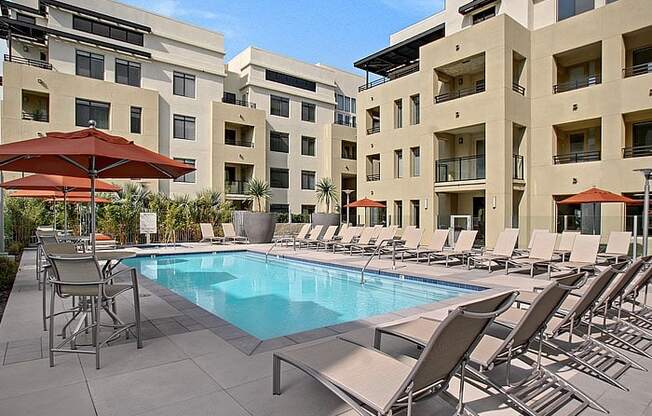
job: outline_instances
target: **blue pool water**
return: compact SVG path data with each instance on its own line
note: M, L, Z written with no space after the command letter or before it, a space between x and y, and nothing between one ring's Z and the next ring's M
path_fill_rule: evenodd
M124 260L125 265L135 267L141 274L218 316L235 326L262 340L355 320L455 297L473 290L439 283L426 283L365 272L366 284L361 286L359 271L307 262L273 258L266 264L263 255L242 251L229 253L217 253L140 257Z

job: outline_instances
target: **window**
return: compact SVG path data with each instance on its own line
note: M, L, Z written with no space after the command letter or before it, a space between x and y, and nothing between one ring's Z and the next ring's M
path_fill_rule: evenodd
M394 151L394 176L395 178L399 178L403 177L403 154L402 150L399 149Z
M410 225L417 226L415 227L420 228L420 201L418 200L411 200L410 203Z
M288 214L289 212L289 205L287 204L270 204L270 211L271 213L282 214Z
M301 171L301 189L304 190L314 190L315 188L315 172L313 171Z
M412 125L416 125L420 123L420 97L418 94L410 97L411 111L411 123Z
M398 200L394 202L394 224L396 225L400 228L402 228L403 224L402 223L403 212L402 201Z
M652 146L652 122L642 122L633 124L633 143L634 147Z
M473 24L476 24L495 16L496 14L495 10L495 6L494 6L473 15Z
M270 114L272 115L284 117L289 117L289 100L288 98L271 95L270 98Z
M341 145L341 155L342 159L356 160L356 144L357 143L348 141L342 140Z
M272 131L270 134L270 150L277 152L289 153L289 137L288 133L284 133Z
M21 13L17 13L16 18L17 21L22 22L33 24L36 24L36 20L35 17L26 15Z
M229 103L234 104L236 103L236 94L234 93L228 92L224 92L223 95L223 100L221 100L225 103Z
M315 111L316 107L315 104L308 103L304 102L302 102L302 113L301 117L302 121L315 122Z
M315 205L301 205L301 213L305 220L309 222L311 220L311 216L315 211Z
M225 144L234 145L236 144L236 130L230 129L225 129Z
M195 117L179 115L175 114L173 118L173 137L177 139L195 140L195 133L196 121Z
M187 173L178 178L174 179L174 182L181 183L196 183L196 171L191 172ZM196 162L194 159L178 158L174 158L174 160L190 165L194 167L196 166Z
M195 98L195 76L193 75L177 72L175 71L173 75L173 94L186 97Z
M287 189L289 186L289 173L288 169L270 168L270 187L275 188L282 188Z
M76 75L103 80L104 78L104 57L103 55L77 50L76 53Z
M394 128L398 129L403 127L403 110L402 99L399 99L394 101Z
M142 129L141 127L141 123L142 109L139 107L131 107L130 112L130 133L140 134Z
M121 84L133 86L140 87L141 81L141 66L138 62L133 62L120 59L115 59L115 82Z
M266 72L266 80L279 83L290 86L314 92L316 91L316 83L308 80L290 75L267 69Z
M351 98L351 113L356 113L356 100L355 98Z
M89 127L89 123L91 120L95 121L96 127L100 129L109 129L109 120L110 104L108 103L99 102L82 99L76 99L76 110L75 114L76 122L76 126L85 127Z
M565 19L582 13L594 9L594 0L557 0L557 6L558 22Z
M315 147L316 139L313 137L306 136L302 136L301 141L301 154L305 156L315 156Z
M140 46L143 46L143 34L141 33L111 25L101 22L74 15L73 18L73 29L97 35Z
M410 149L411 165L411 175L412 177L416 177L420 176L420 147L414 147Z

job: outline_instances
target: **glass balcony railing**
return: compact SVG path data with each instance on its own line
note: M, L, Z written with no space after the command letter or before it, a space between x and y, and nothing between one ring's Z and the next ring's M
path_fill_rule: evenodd
M440 103L448 101L483 92L485 91L485 82L481 81L474 86L469 88L461 89L438 95L434 98L435 103Z
M453 182L485 179L485 155L475 155L473 156L467 156L450 158L437 160L435 165L436 179L436 183L447 182Z
M589 151L577 152L565 154L554 155L553 160L554 164L562 164L579 163L595 161L599 161L601 158L601 152L599 149L594 151Z
M245 194L248 186L248 181L225 181L225 193L228 194L237 194L241 195Z

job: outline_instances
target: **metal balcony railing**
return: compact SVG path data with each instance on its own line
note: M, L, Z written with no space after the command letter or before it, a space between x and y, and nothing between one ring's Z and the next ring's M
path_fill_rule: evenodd
M597 85L601 83L601 74L594 74L596 75L591 75L584 78L559 84L553 85L553 93L555 94L587 87L593 85Z
M601 158L601 150L596 150L594 151L589 151L577 152L565 154L554 155L553 160L554 164L563 164L578 163L595 161L599 161Z
M359 87L359 92L361 92L374 87L385 83L419 71L419 64L417 61L416 63L403 67L394 71L387 77L380 78L365 84Z
M435 164L436 178L436 182L453 182L485 179L485 155L476 155L472 156L467 156L442 159L437 160Z
M652 62L648 62L650 63L645 63L629 67L623 69L623 73L624 77L629 77L646 74L652 73Z
M248 101L235 99L231 98L227 96L223 96L222 101L224 103L226 103L254 109L256 109L256 104Z
M23 111L22 114L22 119L24 120L28 120L42 122L48 122L49 120L48 114L45 112L27 112Z
M522 95L525 96L525 87L522 86L517 83L514 82L512 85L512 90L517 93Z
M623 154L623 158L632 158L641 157L652 156L652 145L647 145L643 146L626 147L622 149Z
M352 120L351 119L348 123L344 120L335 120L334 123L338 125L346 126L351 127L356 127L356 123Z
M4 57L4 61L26 65L40 68L45 69L52 70L52 65L45 61L37 60L16 56L5 54Z
M248 181L225 181L225 194L237 194L242 195L246 193L248 186Z
M379 181L380 179L380 173L374 173L372 174L368 174L367 173L366 178L368 182L375 181Z
M247 147L251 148L254 147L254 142L250 139L225 139L225 144L228 145L238 146L243 147Z
M377 125L367 129L367 133L368 135L373 134L379 133L380 131L380 125Z
M523 156L519 155L513 155L513 173L512 178L515 179L520 180L524 180L524 160Z
M478 82L475 86L469 88L461 89L438 95L434 99L435 103L440 103L448 101L483 92L485 91L485 82Z

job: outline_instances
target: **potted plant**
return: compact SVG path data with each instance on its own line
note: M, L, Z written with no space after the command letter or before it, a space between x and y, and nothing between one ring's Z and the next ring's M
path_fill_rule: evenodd
M248 240L252 243L268 243L272 241L275 229L276 222L273 214L266 212L267 205L267 201L271 196L271 190L269 184L261 179L253 178L249 180L245 193L247 197L252 203L252 212L247 212L244 216L244 227Z
M337 213L333 213L332 211L338 200L338 190L331 178L321 178L315 187L317 202L325 207L325 212L316 212L312 214L312 223L315 225L323 225L327 226L334 225L339 225L340 221L340 215Z

